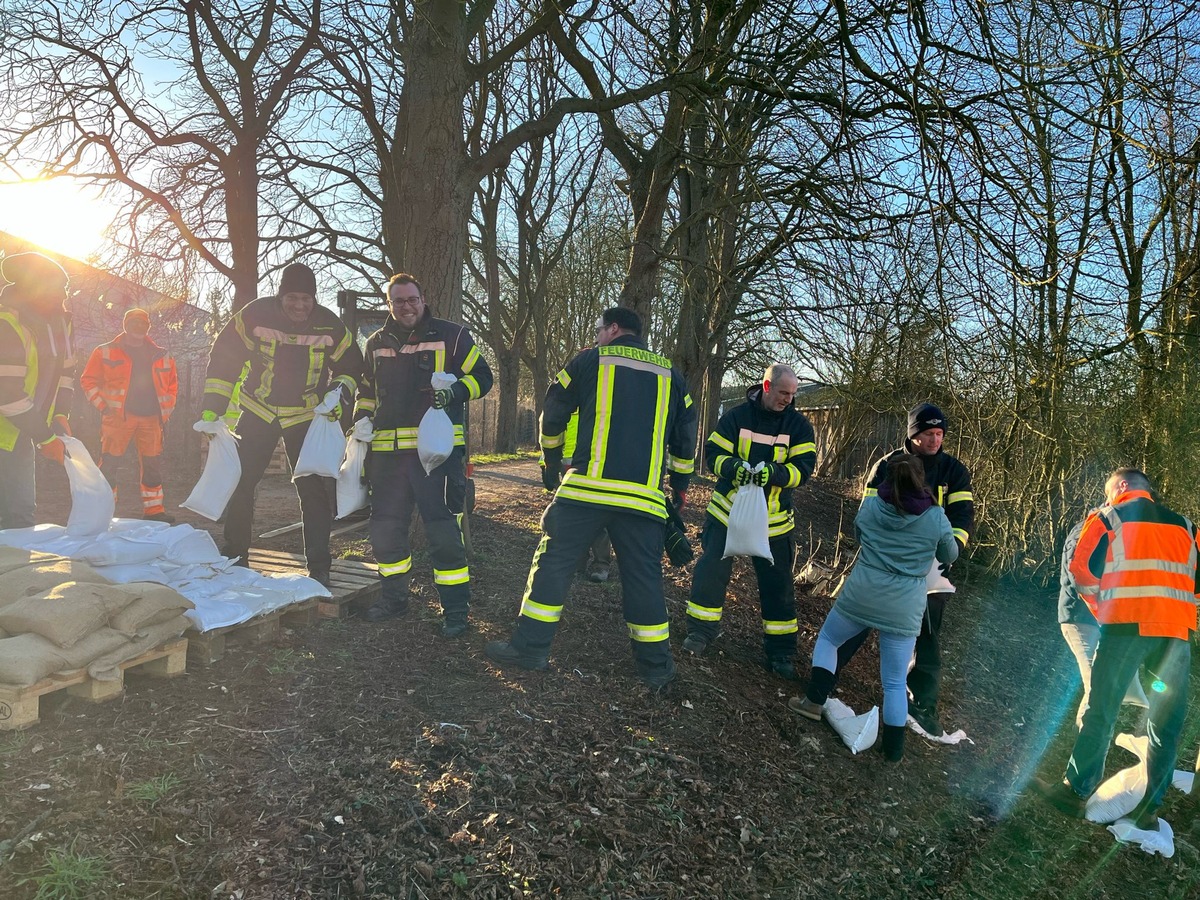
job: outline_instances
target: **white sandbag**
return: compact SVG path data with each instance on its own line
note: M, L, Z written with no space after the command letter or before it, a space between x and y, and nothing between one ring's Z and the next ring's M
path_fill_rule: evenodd
M877 740L879 727L879 708L875 705L866 713L856 715L852 708L836 698L829 698L823 708L825 719L838 734L852 753L857 754L873 746Z
M926 584L927 594L932 593L956 593L956 588L940 570L940 565L935 558L926 577Z
M453 452L455 433L454 425L445 410L430 408L423 416L418 428L417 446L419 458L427 474L445 462ZM455 376L439 371L431 375L431 387L435 391L449 388L459 379Z
M86 536L99 534L107 530L113 517L115 502L112 487L92 459L85 446L76 438L64 435L60 437L65 447L64 462L70 486L72 505L66 528L67 534L73 536Z
M198 421L193 425L193 429L211 437L204 469L190 496L179 505L215 522L221 517L241 478L241 468L236 436L231 432L224 419L213 422Z
M773 560L769 540L768 511L764 489L751 484L742 486L736 490L728 519L727 534L723 558L735 556L754 556ZM756 474L762 469L764 464L760 462L750 471ZM742 466L749 468L743 461Z
M1148 751L1148 736L1135 737L1125 732L1117 736L1115 743L1137 757L1137 763L1118 772L1104 781L1087 801L1085 819L1097 823L1113 823L1132 812L1145 796L1148 780L1147 761Z
M1157 829L1152 831L1138 829L1130 819L1124 818L1108 826L1107 830L1113 834L1118 842L1136 844L1145 852L1152 855L1159 854L1168 859L1174 856L1173 829L1165 819L1159 819Z
M370 418L365 417L358 420L346 440L344 456L338 475L336 494L336 518L341 519L353 512L366 506L369 500L369 492L365 474L365 466L371 441L374 435Z
M315 408L315 416L308 428L292 476L293 481L300 477L315 475L323 477L337 478L345 449L345 441L338 418L331 418L334 410L341 404L342 392L340 387L329 391L324 398Z

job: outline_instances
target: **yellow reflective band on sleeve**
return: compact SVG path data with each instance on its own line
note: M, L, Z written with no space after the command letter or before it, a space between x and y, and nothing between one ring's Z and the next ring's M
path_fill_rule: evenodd
M708 441L725 450L731 455L735 454L734 444L728 439L714 431L709 437Z
M355 378L349 375L341 375L331 381L331 386L340 384L344 386L349 392L353 393L357 386Z
M807 442L791 446L788 455L789 458L806 453L815 453L816 451L815 443L811 442Z
M377 409L377 402L375 399L361 398L355 403L355 410L359 410L373 412Z
M685 409L689 408L693 405L693 401L689 393L685 393L684 398L684 407Z
M863 497L865 499L872 497L877 496L878 492L876 488L870 487L864 488Z
M471 372L481 356L477 347L473 345L467 354L462 365L461 370L464 374Z
M637 642L661 642L669 639L669 623L663 623L659 625L640 625L627 622L630 639Z
M968 534L964 529L958 528L952 528L952 532L955 538L957 538L962 544L965 547L969 540Z
M560 620L563 608L561 604L556 606L547 605L536 603L527 596L522 599L519 615L541 622L556 623Z
M668 453L668 470L680 474L693 474L695 467L694 459L677 457L672 454Z
M550 435L544 434L540 435L540 444L543 449L554 449L564 446L565 442L565 432L557 435Z
M719 607L712 608L700 606L689 600L686 610L686 614L691 617L701 621L708 621L717 622L721 620L723 608Z
M407 573L411 570L412 564L412 559L411 556L394 563L385 563L381 562L377 564L380 575L384 577L390 577Z
M797 633L798 629L797 619L788 620L763 620L764 633L768 635L783 635Z
M234 385L230 382L215 378L207 378L205 382L204 393L214 393L228 398L232 396Z
M433 571L435 584L449 585L469 583L469 566L451 570L440 570L435 568Z
M947 504L964 501L973 501L973 493L970 491L958 491L950 493L946 500Z
M556 377L556 381L565 389L570 387L571 382L571 378L565 369L559 372Z
M473 376L468 375L459 380L467 387L469 399L478 399L481 395L481 390L477 379Z
M795 488L801 484L803 477L802 471L796 466L788 463L785 467L789 474L789 479L784 488Z

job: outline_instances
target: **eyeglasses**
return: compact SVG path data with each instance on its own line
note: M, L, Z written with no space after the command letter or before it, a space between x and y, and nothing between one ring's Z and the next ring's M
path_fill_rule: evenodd
M417 307L422 301L422 296L417 296L415 297L402 297L398 298L394 297L389 298L389 303L394 306L410 306Z

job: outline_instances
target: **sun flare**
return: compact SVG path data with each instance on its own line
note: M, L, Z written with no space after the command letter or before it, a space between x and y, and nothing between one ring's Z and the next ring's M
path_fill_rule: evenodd
M76 259L85 260L102 247L104 230L112 221L114 214L93 192L82 190L67 179L0 183L0 230Z

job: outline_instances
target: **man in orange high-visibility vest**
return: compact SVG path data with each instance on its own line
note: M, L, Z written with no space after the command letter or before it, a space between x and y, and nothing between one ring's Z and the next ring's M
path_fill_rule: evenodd
M169 353L149 338L150 316L145 310L134 308L125 312L122 334L94 350L80 378L80 383L86 397L102 414L100 467L116 491L115 473L131 441L136 447L140 464L141 499L144 519L171 522L175 521L165 512L161 456L163 448L163 429L175 408L178 389L176 365Z
M1138 469L1122 468L1110 475L1105 488L1106 504L1086 520L1070 568L1082 593L1096 590L1096 616L1101 633L1092 669L1091 694L1063 781L1053 784L1038 781L1037 792L1060 812L1082 818L1089 798L1101 781L1119 707L1130 681L1143 666L1150 681L1147 767L1148 779L1144 798L1130 815L1139 830L1158 831L1157 810L1172 779L1180 734L1187 709L1191 653L1190 636L1197 628L1200 546L1194 524L1153 499L1149 478Z

